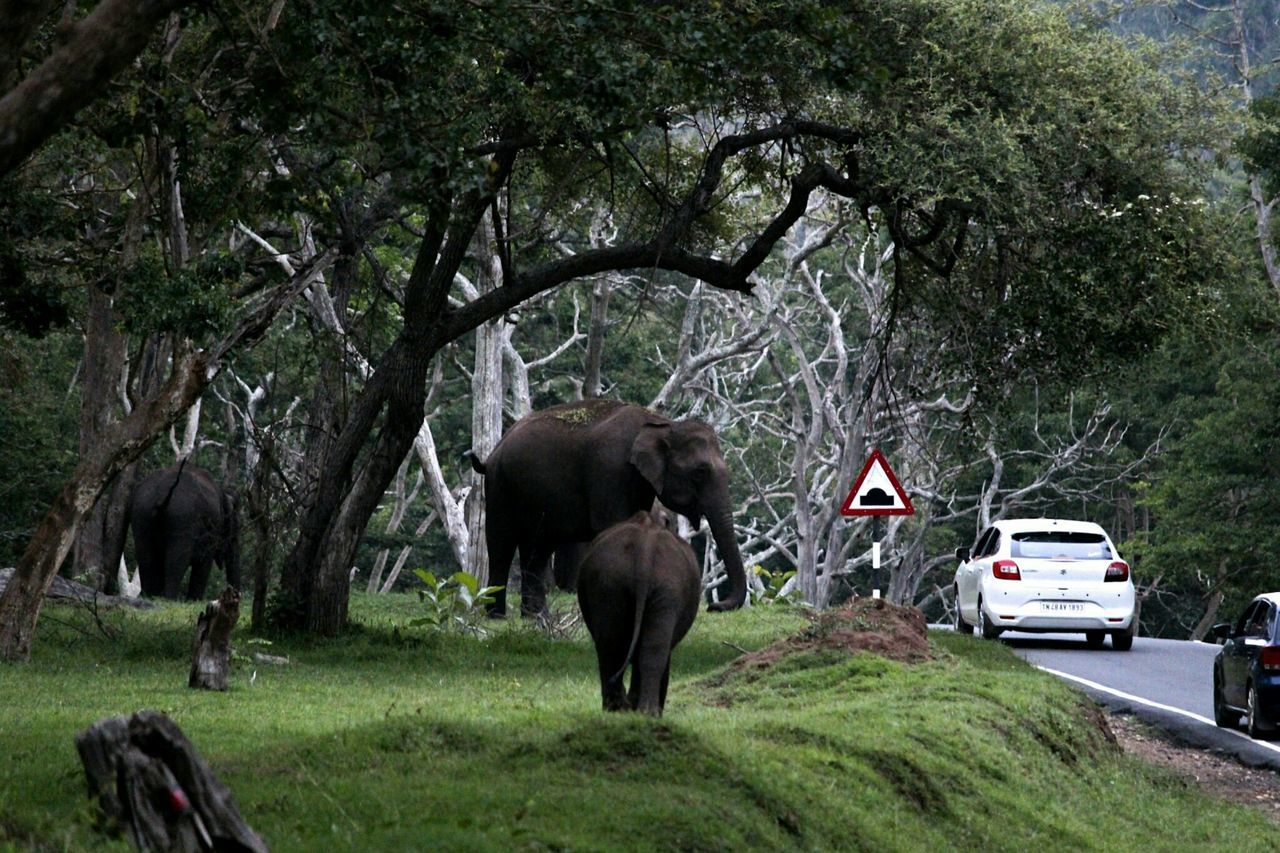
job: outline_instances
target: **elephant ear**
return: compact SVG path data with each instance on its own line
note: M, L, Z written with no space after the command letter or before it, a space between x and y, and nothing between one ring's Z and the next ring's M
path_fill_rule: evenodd
M671 425L664 423L645 423L632 444L630 462L653 488L658 495L663 494L666 469L666 461L669 450L668 443Z

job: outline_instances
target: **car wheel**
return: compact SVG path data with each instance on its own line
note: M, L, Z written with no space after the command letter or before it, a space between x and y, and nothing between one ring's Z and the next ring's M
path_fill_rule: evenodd
M1134 634L1132 628L1119 631L1111 632L1112 648L1117 651L1129 651L1132 647L1134 639Z
M955 610L953 622L954 630L958 633L966 635L971 635L973 630L971 626L966 622L961 612L957 590L955 601Z
M1239 715L1230 710L1226 705L1222 690L1221 677L1215 670L1214 677L1213 699L1214 719L1217 726L1227 728L1234 728L1239 723Z
M1273 730L1269 728L1263 729L1260 709L1258 703L1257 693L1252 683L1248 686L1247 699L1248 714L1247 731L1249 737L1258 740L1270 739L1273 734Z
M983 609L981 599L979 599L978 608L979 631L984 639L993 640L1000 636L1002 630L991 623Z
M1089 647L1096 649L1102 648L1106 638L1106 632L1101 630L1085 631L1086 640Z

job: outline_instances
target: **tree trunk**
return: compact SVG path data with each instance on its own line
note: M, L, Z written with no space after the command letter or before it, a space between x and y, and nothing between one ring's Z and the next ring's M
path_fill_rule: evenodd
M230 638L239 618L240 592L234 588L227 587L219 599L209 603L198 619L188 686L194 688L223 691L228 689L230 657L231 653Z
M253 599L251 611L251 629L259 634L265 627L265 618L271 556L275 552L274 539L271 535L272 519L268 494L271 466L268 461L272 457L274 449L272 439L267 437L260 448L257 464L253 467L247 497L248 521L255 533L256 545L253 554L251 568L253 579Z
M374 447L344 499L333 480L324 480L316 503L303 527L304 534L289 561L299 581L300 627L323 636L333 636L345 627L349 597L350 567L360 540L401 460L411 449L423 418L428 367L440 347L419 343L412 347L413 355L403 355L403 367L392 372L398 377L389 397L384 423ZM362 397L353 408L353 422L359 423L374 412L378 394ZM347 449L356 450L356 432L343 431L351 446L340 440L335 446L342 465L348 468L354 462ZM330 519L321 526L322 517Z
M1202 641L1217 620L1217 615L1225 596L1221 591L1216 591L1209 595L1206 605L1206 611L1191 633L1190 640Z
M449 489L441 470L429 420L424 421L414 442L414 447L427 480L431 495L431 501L436 513L441 519L445 534L460 571L467 566L470 534L466 525L464 509L466 494L460 502Z
M472 380L472 451L482 460L487 459L501 436L502 428L504 322L500 317L476 329L475 359ZM484 511L483 478L468 466L465 475L472 487L465 504L466 524L469 534L465 570L478 580L480 587L488 586L489 560L484 531ZM476 247L482 272L477 281L480 296L501 286L502 274L493 224L487 218L478 231Z
M78 110L100 94L118 71L123 70L146 46L156 26L172 11L186 5L186 0L101 0L88 15L70 26L51 54L20 83L0 98L0 176L7 175L74 116ZM11 68L0 68L0 78L9 77ZM32 30L25 26L19 29L29 36Z
M343 429L325 455L317 491L301 522L299 538L282 569L281 595L285 602L280 614L287 627L299 627L323 635L334 635L345 626L349 589L349 568L356 546L401 460L409 451L425 417L424 406L431 363L444 342L443 330L448 311L447 295L490 198L478 194L469 199L468 210L450 223L448 211L438 208L431 213L406 289L403 327L360 392ZM385 408L378 440L349 492L344 487L355 470L357 457Z
M587 345L582 393L584 398L598 398L602 392L602 365L604 344L608 323L608 304L611 288L611 282L607 276L599 276L593 284L591 302Z
M230 791L218 779L177 725L162 713L141 710L128 719L123 716L103 719L76 736L75 743L85 769L90 797L96 797L108 825L125 826L135 846L144 851L195 850L234 850L246 853L266 853L267 847L242 818Z
M126 337L117 330L112 297L101 289L95 281L86 284L86 311L79 450L82 459L92 451L109 425L118 421L121 406L128 407L128 347ZM77 541L74 574L88 578L101 577L100 589L109 594L116 594L118 570L126 539L126 511L137 477L137 463L131 463L124 468L104 497L100 498ZM121 241L120 266L127 267L137 259L139 247L145 237L144 224L150 210L155 168L152 156L144 158L138 194L129 208ZM159 384L154 376L139 376L140 394L145 397ZM123 395L119 385L126 382Z
M86 286L86 313L79 448L82 457L90 452L108 426L116 420L117 390L126 357L125 338L115 329L111 298L93 282ZM118 484L96 506L77 540L73 574L90 584L114 594L116 569L123 546L123 517L129 491Z

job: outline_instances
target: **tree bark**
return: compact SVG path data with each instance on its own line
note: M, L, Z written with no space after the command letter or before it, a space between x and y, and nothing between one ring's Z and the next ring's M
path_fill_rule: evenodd
M103 719L76 736L76 745L84 765L90 797L96 797L108 824L126 828L135 846L144 851L201 850L234 850L246 853L266 853L268 847L243 819L228 788L220 782L190 741L166 715L153 711L138 711L130 719L123 716Z
M239 618L240 592L234 588L227 586L220 598L209 603L198 619L188 686L194 688L223 691L228 688L231 649L230 638Z
M118 73L145 48L156 26L172 11L186 5L187 0L103 0L84 19L69 26L64 40L43 63L0 99L0 176L7 175L74 116L78 110L95 99ZM25 24L16 31L30 33L30 26ZM9 68L0 68L0 76L7 75Z
M487 459L502 434L504 321L499 317L476 329L474 368L472 375L472 433L471 450L482 460ZM484 490L482 477L468 466L463 476L470 480L471 489L465 503L465 521L469 534L464 570L474 576L482 588L488 585L489 560L484 530ZM492 219L486 218L478 229L476 247L480 272L477 282L479 295L491 292L502 285L502 272Z
M303 519L298 540L282 568L281 594L285 604L279 614L288 625L324 635L334 635L345 625L349 588L349 567L358 541L401 460L409 451L425 416L424 407L431 361L444 342L441 325L447 314L447 294L488 201L476 193L456 222L450 223L448 209L438 206L431 215L406 288L403 327L352 405L347 423L326 452L316 494ZM376 443L349 491L344 488L366 439L384 410L385 414Z
M116 419L117 387L125 364L126 348L124 336L115 329L111 298L92 281L86 287L86 312L79 450L82 457L88 454L97 443L101 434ZM90 520L84 527L77 541L74 574L110 593L114 593L116 570L123 547L124 505L128 499L127 478L122 478L95 507Z
M597 278L593 285L590 306L590 314L582 394L584 398L595 398L601 395L603 386L602 367L605 337L608 325L608 305L611 288L611 282L606 275Z

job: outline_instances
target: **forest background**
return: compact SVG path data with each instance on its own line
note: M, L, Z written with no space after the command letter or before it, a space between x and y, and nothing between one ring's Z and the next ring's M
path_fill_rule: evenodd
M259 9L219 3L164 14L137 60L5 180L0 262L0 567L33 560L59 495L131 415L156 409L141 458L111 457L104 496L79 521L62 573L113 591L119 554L133 565L122 512L138 476L187 456L241 493L245 584L254 586L254 621L324 633L340 630L351 585L382 593L413 586L413 567L486 576L480 487L462 452L486 454L511 422L533 409L589 395L617 398L714 425L732 469L739 540L757 595L789 593L820 607L872 589L945 618L955 549L996 518L1043 514L1090 519L1106 526L1134 567L1144 635L1194 637L1259 591L1277 587L1280 421L1279 271L1270 216L1279 185L1280 107L1270 78L1280 46L1276 2L1032 5L991 0L854 4L839 14L818 3L732 3L685 11L637 4L417 3L390 16L378 3L277 3ZM839 517L838 506L871 447L885 450L918 510L885 526L885 569L871 570L869 524ZM0 90L68 43L81 7L32 24L30 42L3 69ZM713 589L720 569L707 537L690 530Z

